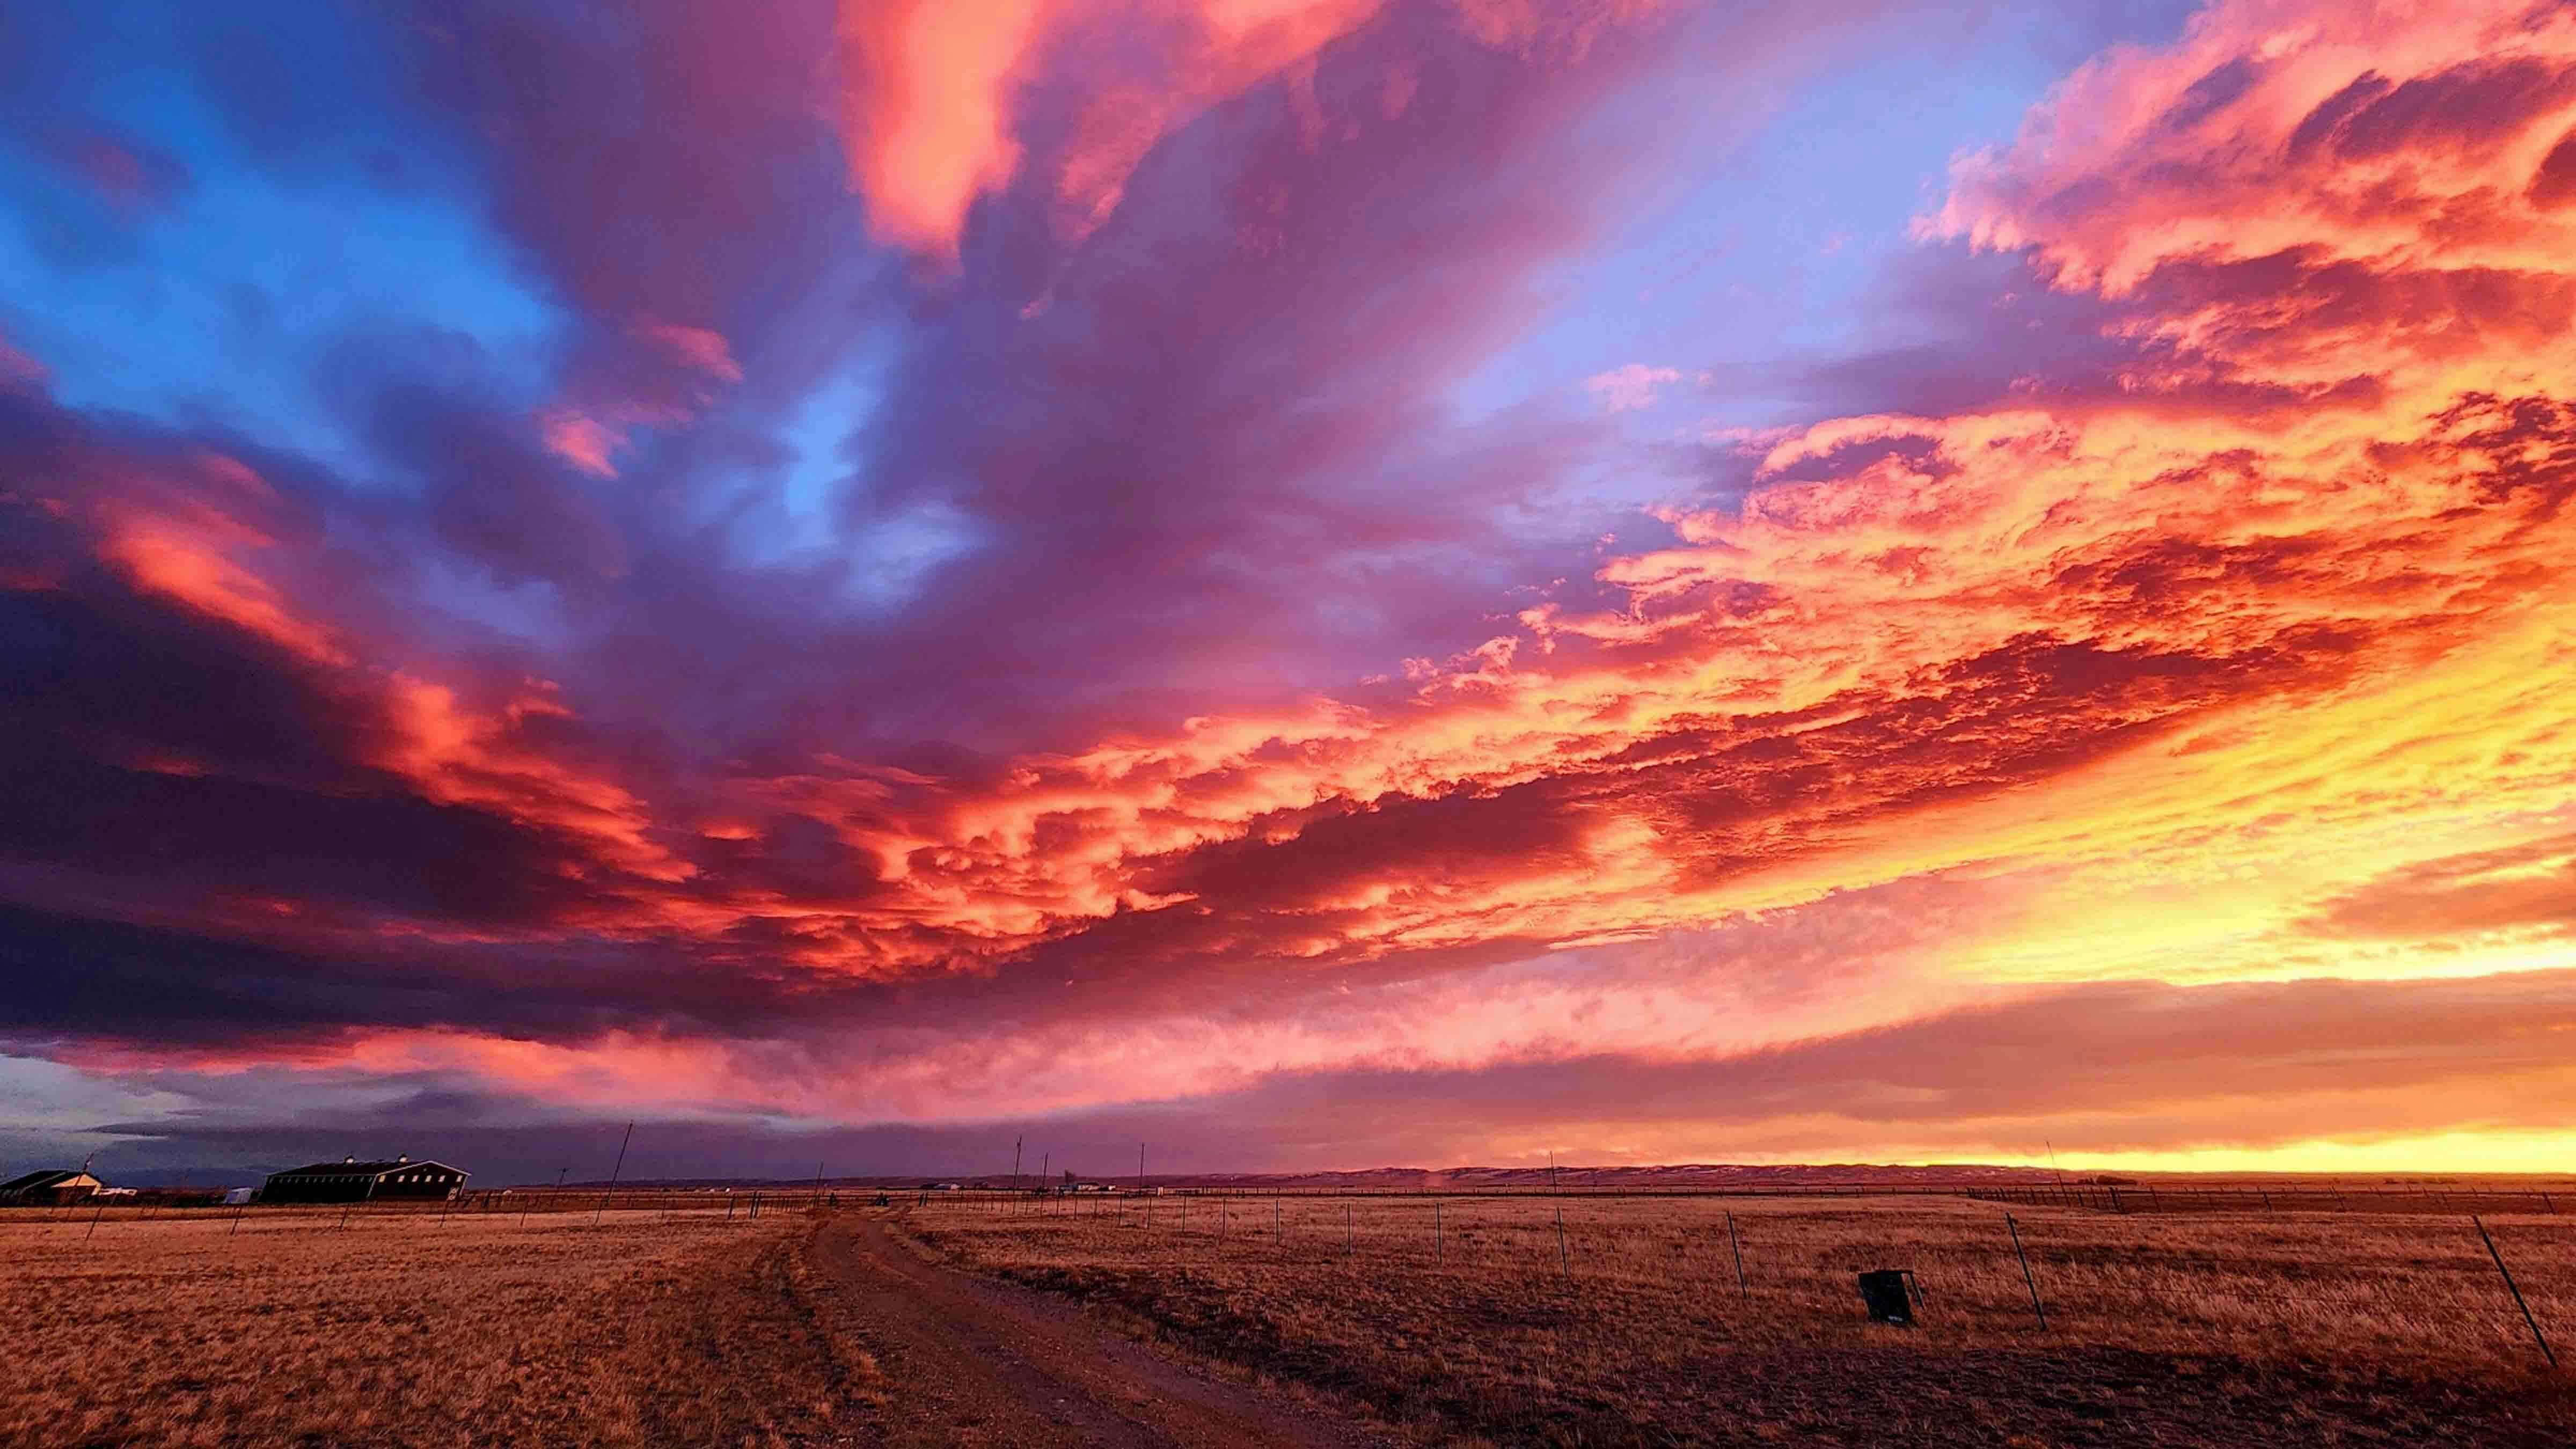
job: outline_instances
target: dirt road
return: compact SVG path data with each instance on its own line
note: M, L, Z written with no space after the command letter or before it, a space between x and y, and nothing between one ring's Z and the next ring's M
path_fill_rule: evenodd
M892 1239L877 1218L844 1218L825 1225L813 1248L824 1292L836 1299L894 1387L883 1442L896 1445L1282 1446L1287 1449L1395 1444L1384 1431L1272 1390L1220 1378L1098 1321L1075 1306L1019 1286L928 1264Z

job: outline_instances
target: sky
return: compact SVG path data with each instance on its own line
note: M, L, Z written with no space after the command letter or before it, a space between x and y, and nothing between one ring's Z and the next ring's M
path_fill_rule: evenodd
M95 1155L109 1180L244 1174L342 1154L440 1156L490 1183L598 1175L635 1120L634 1176L999 1172L1016 1141L1074 1171L1253 1171L1588 1162L1985 1162L2343 1171L2568 1169L2576 1144L2576 356L2576 6L2527 0L1705 4L1682 0L393 0L0 7L0 1158L10 1171Z

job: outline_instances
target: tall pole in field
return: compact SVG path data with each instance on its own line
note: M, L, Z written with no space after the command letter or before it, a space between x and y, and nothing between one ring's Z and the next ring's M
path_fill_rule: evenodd
M2007 1225L2024 1276L2036 1317L2043 1332L2047 1329L2045 1313L2024 1251L2012 1215L2006 1214Z
M627 1127L613 1168L611 1181L603 1197L603 1201L594 1218L596 1224L613 1197L618 1178L622 1173L622 1164L635 1125L631 1120Z
M1012 1172L1012 1186L1014 1191L1021 1189L1021 1165L1024 1136L1015 1138L1014 1155L1014 1164Z
M1137 1179L1138 1190L1140 1194L1145 1190L1145 1160L1146 1144L1140 1141L1138 1161L1139 1165Z
M2558 1367L2557 1360L2541 1329L2505 1265L2490 1235L2479 1218L2473 1215L2472 1220L2480 1234L2535 1339L2553 1370Z

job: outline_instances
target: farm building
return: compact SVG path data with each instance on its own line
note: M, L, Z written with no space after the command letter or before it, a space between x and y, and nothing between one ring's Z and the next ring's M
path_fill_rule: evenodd
M443 1200L462 1188L469 1173L431 1160L413 1161L406 1156L391 1160L359 1161L351 1157L337 1163L317 1163L268 1176L260 1200L271 1203L349 1202L382 1199Z
M32 1172L0 1184L0 1203L36 1204L41 1203L58 1203L89 1196L100 1191L104 1184L84 1170L61 1169Z

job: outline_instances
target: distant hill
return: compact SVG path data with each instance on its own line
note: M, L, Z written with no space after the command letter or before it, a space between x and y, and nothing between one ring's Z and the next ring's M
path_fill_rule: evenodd
M1294 1173L1150 1174L1146 1180L1152 1186L1261 1190L1424 1191L1533 1190L1555 1185L1565 1189L1634 1190L1692 1188L1964 1186L2048 1182L2060 1177L2049 1169L1981 1164L1884 1165L1880 1164L1681 1164L1644 1166L1458 1167L1439 1169L1400 1167ZM1009 1173L830 1176L820 1180L828 1188L914 1188L949 1181L971 1190L1039 1185L1040 1175L1032 1170L1015 1179ZM629 1181L629 1185L663 1188L722 1187L788 1190L813 1187L817 1179L809 1178L670 1178ZM1137 1182L1134 1174L1074 1174L1077 1180L1130 1188ZM606 1186L604 1180L567 1184L593 1190Z

